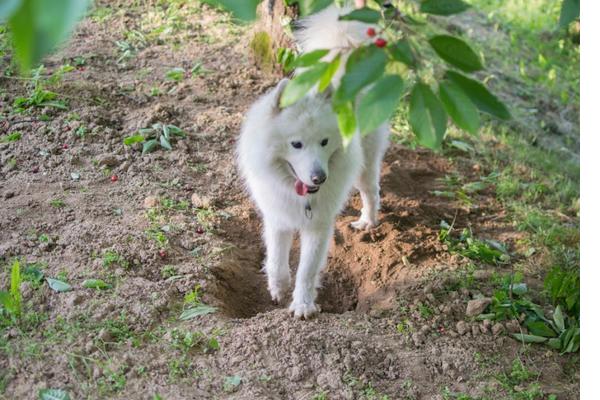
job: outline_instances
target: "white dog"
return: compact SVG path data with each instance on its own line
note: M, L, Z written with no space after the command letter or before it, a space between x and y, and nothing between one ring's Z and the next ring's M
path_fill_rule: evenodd
M312 93L286 109L279 108L280 96L288 81L284 78L275 88L257 101L248 112L237 147L239 168L255 203L260 210L264 221L264 239L267 251L265 266L270 294L275 302L281 302L290 285L289 255L294 233L300 232L301 252L290 311L297 318L307 318L320 311L319 306L315 303L320 273L325 266L329 244L333 235L335 218L344 204L353 185L360 191L363 206L360 219L351 224L355 229L368 229L376 226L379 206L379 176L382 159L388 144L389 129L387 123L364 138L357 132L348 146L344 149L329 95ZM304 28L299 36L302 50L349 48L367 39L366 31L369 25L357 22L338 21L338 15L347 11L331 7L302 21ZM339 82L339 73L333 83Z

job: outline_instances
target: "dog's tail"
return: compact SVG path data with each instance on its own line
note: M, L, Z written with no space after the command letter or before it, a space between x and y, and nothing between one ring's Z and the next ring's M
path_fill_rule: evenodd
M319 49L339 50L341 52L347 52L368 40L367 29L374 26L363 22L339 20L340 16L350 13L353 8L346 6L340 8L332 4L324 10L302 19L298 23L299 29L295 34L297 42L304 53Z

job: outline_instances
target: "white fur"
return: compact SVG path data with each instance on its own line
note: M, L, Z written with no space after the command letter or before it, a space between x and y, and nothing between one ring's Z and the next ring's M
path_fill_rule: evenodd
M280 96L288 81L284 79L271 91L258 100L248 112L237 147L238 165L251 195L262 215L264 223L263 235L267 250L265 266L270 294L275 302L282 301L290 285L289 255L294 233L299 232L301 243L301 252L290 311L297 317L307 318L321 310L315 302L320 274L326 263L328 247L333 233L335 218L343 206L353 185L359 189L363 205L360 218L351 225L357 229L368 229L376 226L379 206L379 175L382 159L388 144L389 129L386 123L363 139L358 133L344 150L330 100L326 95L313 93L282 111L278 105ZM333 7L304 20L300 43L306 51L321 48L338 48L346 46L365 32L365 25L338 21L339 10ZM311 183L311 174L317 166L327 174L327 178L316 193L300 196L294 190L295 175L306 184ZM302 149L292 148L291 141L303 142ZM321 145L323 139L329 139L326 146ZM306 211L307 201L310 205L311 213Z

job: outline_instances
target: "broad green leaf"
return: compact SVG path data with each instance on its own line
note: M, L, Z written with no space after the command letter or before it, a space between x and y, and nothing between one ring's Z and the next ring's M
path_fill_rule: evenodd
M155 150L158 146L158 142L156 139L152 139L145 142L142 149L142 155L144 155Z
M449 15L460 13L468 9L470 5L460 0L425 0L421 3L420 12L436 15L448 16Z
M318 63L311 68L294 77L284 88L280 101L280 106L283 108L290 106L303 97L313 87L317 84L328 68L328 63Z
M553 320L557 328L560 332L564 331L565 329L564 317L560 305L558 305L555 309L554 313L553 314Z
M464 152L469 152L474 151L474 147L469 144L463 141L457 140L452 140L450 143L451 146L456 148Z
M24 0L2 0L0 3L0 23L8 20L21 4Z
M43 281L44 275L42 271L38 268L37 267L28 265L29 266L26 266L23 272L23 278L28 281L35 283L40 283Z
M561 341L559 338L550 338L547 343L547 345L556 350L560 350L562 346Z
M339 127L343 142L343 146L346 147L351 141L353 137L356 132L357 124L352 102L348 102L340 104L336 104L334 109L337 115L338 127Z
M561 5L561 10L559 22L559 26L562 28L566 27L572 22L580 16L580 0L563 0L562 7Z
M11 270L11 283L10 292L13 302L16 315L20 314L21 308L21 293L20 289L21 281L20 264L18 260L14 260Z
M543 343L545 342L549 339L544 337L533 335L524 334L518 333L512 334L512 336L518 340L523 342L524 343Z
M94 289L99 289L101 290L110 289L112 286L99 279L87 279L83 282L83 286L87 288Z
M142 142L146 139L145 138L143 135L134 135L132 136L126 137L123 141L124 144L128 146L129 146L135 143Z
M520 296L526 293L527 293L528 289L526 284L524 283L515 283L511 285L511 286L513 294Z
M563 342L564 353L571 352L575 352L579 349L580 345L580 329L578 328L570 328L574 331L572 335L570 335L570 339L567 343Z
M360 100L357 111L358 124L362 135L369 134L392 116L398 105L403 93L403 80L397 75L389 75L381 78L372 86Z
M59 389L44 389L39 391L38 396L40 400L70 400L70 396L69 395L66 391Z
M409 43L407 40L403 39L388 47L393 59L403 63L409 66L415 66L415 60L413 52Z
M252 21L256 19L256 11L257 7L261 0L203 0L208 4L225 9L233 14L234 18L242 22L247 22Z
M21 5L13 14L7 23L12 32L15 55L23 72L27 72L38 63L46 55L57 47L69 34L75 26L79 19L83 17L89 4L89 0L23 0Z
M364 8L354 10L348 14L340 16L338 20L354 20L363 22L368 23L377 23L381 18L381 14L377 11L366 7Z
M479 57L466 42L456 37L447 35L438 35L429 39L429 43L438 55L444 60L454 66L467 72L472 72L480 70L483 68Z
M47 277L46 279L49 285L54 291L59 292L63 292L70 291L72 288L69 284L60 280L55 279Z
M426 147L434 149L439 148L446 132L447 116L440 101L437 98L429 86L423 83L418 83L412 88L409 112L409 122L420 144Z
M490 93L484 85L479 82L472 79L468 78L461 74L453 71L447 71L446 74L447 79L461 88L466 95L467 95L480 111L484 112L501 119L506 120L510 119L511 117L510 113L506 107L497 97Z
M216 312L217 308L203 304L199 305L189 309L184 310L178 319L184 320L188 320L194 318L198 316L210 314Z
M298 3L300 8L300 12L302 16L306 16L317 12L325 8L331 4L334 0L299 0L295 1L288 1L288 4Z
M0 305L2 305L5 309L11 313L16 313L17 309L14 301L13 298L9 292L5 291L0 291Z
M160 146L168 150L172 150L172 147L168 139L163 135L161 135L160 138Z
M301 67L308 67L314 64L322 58L329 53L329 50L323 49L321 50L316 50L306 53L301 56L296 58L290 65L290 69Z
M353 101L360 90L377 79L383 74L387 60L387 56L383 50L374 46L369 46L356 49L350 56L346 65L346 72L342 78L339 86L334 95L334 103L345 103L349 101Z
M329 64L327 69L321 78L319 83L318 90L319 92L323 92L330 84L333 77L337 71L339 67L341 60L341 56L338 54Z
M459 87L448 81L442 81L439 86L440 97L445 109L457 126L472 134L476 134L479 128L480 124L479 112L473 103L469 98Z
M171 135L182 137L185 137L185 134L183 130L178 127L170 124L165 126L167 127Z
M548 338L552 337L552 338L557 336L556 332L551 328L543 321L532 321L526 323L527 328L529 329L530 333L537 336L548 337Z

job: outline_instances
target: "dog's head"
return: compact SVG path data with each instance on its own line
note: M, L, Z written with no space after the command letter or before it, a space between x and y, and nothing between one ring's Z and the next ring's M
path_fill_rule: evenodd
M291 106L283 109L279 106L281 96L289 80L285 79L278 84L271 97L272 113L272 133L269 140L274 141L269 145L274 145L277 149L277 158L295 179L295 189L298 194L303 196L309 193L316 193L322 185L326 184L329 172L330 162L332 158L337 152L342 150L342 142L337 125L337 121L331 106L330 91L320 94L306 96Z

